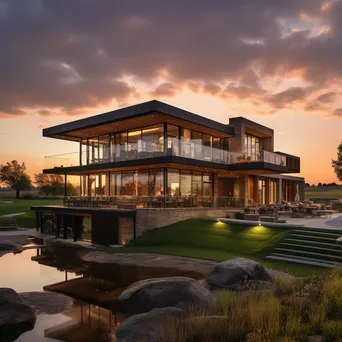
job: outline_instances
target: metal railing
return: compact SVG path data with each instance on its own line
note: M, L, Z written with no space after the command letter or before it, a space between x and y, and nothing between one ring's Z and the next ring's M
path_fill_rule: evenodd
M243 198L225 197L197 196L85 196L83 197L77 196L75 197L66 197L63 202L63 206L70 207L103 208L121 208L125 209L140 208L199 208L239 208L243 206Z

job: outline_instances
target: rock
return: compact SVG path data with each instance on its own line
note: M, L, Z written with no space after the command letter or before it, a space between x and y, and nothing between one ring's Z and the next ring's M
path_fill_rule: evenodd
M69 309L73 303L73 299L65 295L57 293L51 292L25 292L19 294L22 299L29 305L39 314L57 314L65 311Z
M262 290L266 290L275 289L275 285L272 283L267 281L257 280L247 280L247 281L240 283L228 286L227 287L227 288L238 291L245 291Z
M0 250L2 250L11 251L16 254L16 253L20 253L23 251L23 247L21 245L9 240L5 240L0 242Z
M34 326L36 318L33 309L23 301L19 295L13 290L8 288L0 288L0 341L4 342L13 341L19 337L23 333L28 330L32 330Z
M248 259L244 258L232 258L217 264L213 272L208 276L208 282L210 285L222 288L228 288L234 285L242 284L247 281L254 280L261 281L272 282L272 277L265 269L261 264L253 260Z
M131 317L124 321L119 327L116 332L116 342L158 342L162 340L164 342L169 341L173 341L173 339L167 339L168 334L164 329L172 329L172 324L183 315L183 311L180 309L172 307L168 307L164 308L154 309L147 313L138 314Z
M156 308L160 308L172 306L182 307L187 304L191 303L199 305L204 305L208 304L212 297L208 289L197 281L191 278L183 277L169 277L167 278L156 278L139 281L128 287L117 299L118 309L124 313L130 315L149 311Z

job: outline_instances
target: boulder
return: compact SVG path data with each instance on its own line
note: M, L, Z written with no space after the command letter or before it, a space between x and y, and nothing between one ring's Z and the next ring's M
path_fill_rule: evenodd
M172 306L182 307L187 304L192 303L200 306L208 304L212 297L208 289L196 280L191 278L183 277L169 277L167 278L156 278L139 281L130 286L118 297L117 301L118 309L127 315L131 315L149 311L156 308L160 308Z
M116 331L116 342L158 342L162 340L164 342L169 341L173 341L173 339L168 339L169 334L167 330L172 329L172 325L183 316L183 311L180 309L172 307L168 307L164 308L154 309L152 311L132 316L123 322Z
M237 291L249 291L266 290L275 289L275 285L272 282L259 280L248 280L243 282L228 286L226 287L229 289Z
M20 253L23 251L23 247L21 245L9 240L5 240L0 242L0 250L3 250L10 251L14 253Z
M32 330L34 326L36 318L33 309L23 301L19 295L13 290L8 288L0 288L0 341L5 342L13 341L19 337L23 333L28 330Z
M240 284L246 283L248 281L259 281L272 282L272 277L265 269L261 264L253 260L248 259L244 258L231 258L216 265L214 271L209 275L208 280L209 284L215 287L226 288L235 287Z

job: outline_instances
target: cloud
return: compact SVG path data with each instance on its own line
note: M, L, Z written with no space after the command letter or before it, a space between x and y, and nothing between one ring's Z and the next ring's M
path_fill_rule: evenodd
M114 101L118 104L129 103L145 91L156 97L173 97L185 87L199 93L206 93L223 98L237 98L246 101L265 100L272 108L281 109L293 102L305 102L309 107L307 87L319 87L327 94L335 92L331 88L342 84L342 69L340 58L342 51L342 1L336 1L327 6L325 0L296 0L278 1L260 0L222 1L185 1L178 0L167 2L152 0L147 2L135 1L104 0L99 7L96 0L61 0L57 2L32 0L2 0L0 8L0 38L4 53L0 54L0 118L29 114L38 108L42 108L41 115L58 114L78 115L88 108L95 108L108 105ZM290 75L301 69L299 80L303 86L292 86ZM335 95L327 95L310 106L327 104ZM281 91L274 84L287 81L287 90ZM155 87L160 81L161 69L167 75L163 84ZM138 86L139 82L146 84L146 88Z
M307 96L309 92L307 88L299 87L291 87L286 90L275 94L269 95L265 97L265 102L267 102L274 107L279 109L284 108L289 106L294 102L300 100L304 100Z
M152 96L159 97L172 97L176 95L177 89L172 83L166 82L168 83L164 83L156 87L151 93Z
M333 116L340 117L342 118L342 108L338 108L334 110L332 114Z

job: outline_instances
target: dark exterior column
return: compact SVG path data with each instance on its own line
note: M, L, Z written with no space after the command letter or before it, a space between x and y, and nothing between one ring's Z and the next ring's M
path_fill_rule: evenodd
M86 152L86 163L88 166L89 162L89 139L87 139Z
M164 209L166 206L166 201L168 193L168 172L167 168L164 168L163 171L164 180L163 178L164 192Z
M57 214L56 213L55 218L56 229L56 233L55 237L58 238L59 238L60 224L60 216L61 215Z
M39 231L40 229L40 213L37 209L36 214L36 230Z
M79 154L79 165L82 165L82 139L80 139L80 143Z
M64 173L64 197L68 196L67 195L67 173Z
M168 153L168 140L167 127L167 123L164 123L164 155L167 155Z
M304 181L300 181L298 182L299 190L299 198L301 202L305 200L305 183Z
M77 241L78 233L78 228L76 223L75 216L72 216L72 225L73 237L73 241L75 242Z

